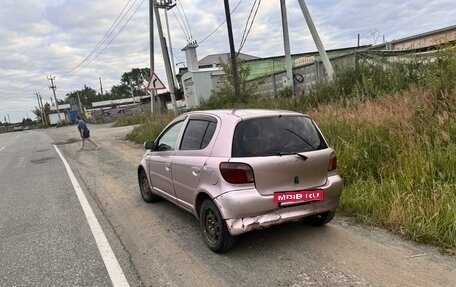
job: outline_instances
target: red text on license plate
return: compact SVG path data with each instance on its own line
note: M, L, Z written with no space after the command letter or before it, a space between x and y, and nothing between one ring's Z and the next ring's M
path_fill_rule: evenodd
M298 202L319 201L323 200L323 190L304 190L302 191L277 192L274 193L274 203L279 203Z

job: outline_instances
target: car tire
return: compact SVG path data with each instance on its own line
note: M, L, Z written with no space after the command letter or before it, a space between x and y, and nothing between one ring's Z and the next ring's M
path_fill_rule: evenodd
M229 233L225 220L223 220L219 211L215 204L211 200L207 199L202 203L199 214L200 223L202 227L204 240L210 249L216 253L220 253L228 251L232 249L235 245L237 238Z
M334 218L335 214L335 210L330 210L332 211L329 211L314 215L307 218L306 217L306 222L312 225L316 226L320 226L324 225L328 223Z
M144 170L141 170L139 174L139 182L140 192L142 197L145 202L152 203L157 201L161 198L159 196L155 195L152 193L148 179Z

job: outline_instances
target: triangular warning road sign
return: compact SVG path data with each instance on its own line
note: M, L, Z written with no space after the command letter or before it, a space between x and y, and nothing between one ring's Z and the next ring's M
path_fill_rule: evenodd
M154 71L152 75L153 76L151 76L147 86L147 90L153 90L166 89L165 86L157 76Z

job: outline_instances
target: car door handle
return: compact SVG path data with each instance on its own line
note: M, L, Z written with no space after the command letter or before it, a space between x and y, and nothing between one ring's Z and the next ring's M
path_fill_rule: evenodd
M171 165L169 164L165 164L165 169L166 171L170 171L171 169Z
M192 174L195 176L198 176L201 170L201 168L199 167L191 167Z

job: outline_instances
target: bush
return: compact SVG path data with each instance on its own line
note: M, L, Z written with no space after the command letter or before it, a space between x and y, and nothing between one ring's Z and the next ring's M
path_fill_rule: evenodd
M61 121L57 122L55 126L58 127L62 127L67 126L70 124L65 120L59 120Z

